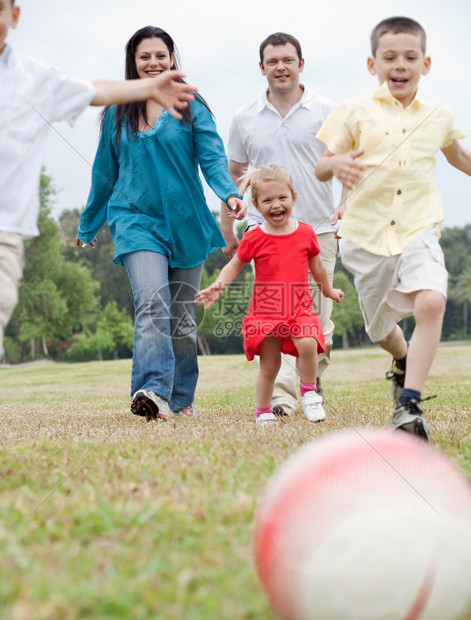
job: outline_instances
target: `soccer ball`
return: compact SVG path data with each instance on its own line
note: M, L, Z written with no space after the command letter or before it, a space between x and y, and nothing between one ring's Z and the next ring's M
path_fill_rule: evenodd
M455 618L464 612L471 601L471 485L459 468L443 453L423 440L406 432L361 428L328 434L301 447L276 470L260 500L255 519L254 553L258 573L273 609L283 620L445 620Z

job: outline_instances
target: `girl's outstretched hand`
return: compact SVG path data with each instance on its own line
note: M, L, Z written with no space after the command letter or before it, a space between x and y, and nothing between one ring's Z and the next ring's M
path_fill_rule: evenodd
M206 309L212 306L221 296L223 292L226 287L220 282L215 282L208 287L208 288L200 290L195 296L195 303L198 305L203 305Z

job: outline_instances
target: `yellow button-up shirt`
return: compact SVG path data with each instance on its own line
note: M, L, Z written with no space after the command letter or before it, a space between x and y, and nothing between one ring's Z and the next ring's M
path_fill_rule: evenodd
M441 225L444 217L441 197L435 178L435 156L440 149L450 146L455 139L466 137L463 132L453 129L454 116L451 107L444 102L426 97L419 93L406 109L391 94L385 82L370 96L363 96L350 99L336 107L326 120L317 134L318 139L325 143L329 151L336 155L364 148L365 154L358 160L367 166L362 181L348 196L347 207L339 229L339 235L375 254L389 256L401 253L415 236L432 224Z

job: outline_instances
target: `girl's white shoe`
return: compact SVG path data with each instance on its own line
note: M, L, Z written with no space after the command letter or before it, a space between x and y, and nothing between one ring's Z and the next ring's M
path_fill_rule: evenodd
M276 417L273 413L261 413L256 419L256 423L257 425L268 426L273 426L278 424Z
M322 405L323 403L323 398L317 392L313 391L308 391L305 395L301 397L301 403L303 411L306 417L309 421L314 422L321 421L325 419L326 415L325 411Z

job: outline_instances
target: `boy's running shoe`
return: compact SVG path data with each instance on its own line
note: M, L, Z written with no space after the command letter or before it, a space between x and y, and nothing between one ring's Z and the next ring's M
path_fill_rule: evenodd
M418 401L414 399L407 399L398 403L393 413L392 419L390 427L395 430L402 430L419 436L426 440L429 439L430 432L427 424L423 416L423 412L419 405Z
M391 368L386 374L386 379L392 381L392 394L394 403L397 404L400 396L404 387L405 375L405 370L399 368L395 359L393 359L392 363Z
M135 415L145 416L148 421L155 419L167 420L172 415L168 405L168 402L151 391L143 390L139 390L133 395L131 405L131 412Z

